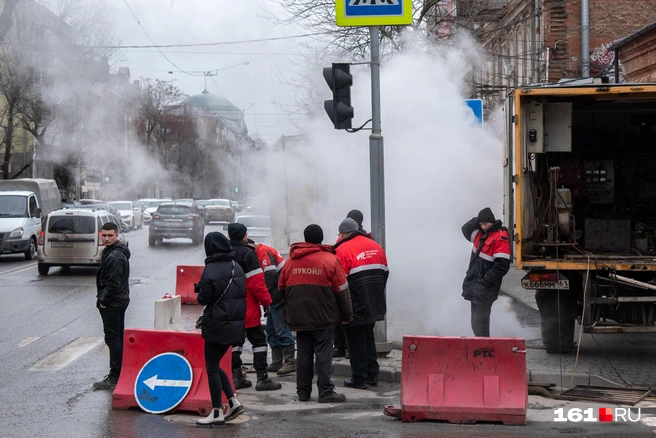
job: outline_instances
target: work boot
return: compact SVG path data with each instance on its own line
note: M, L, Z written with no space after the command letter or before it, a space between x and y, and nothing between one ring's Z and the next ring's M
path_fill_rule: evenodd
M107 375L103 378L103 380L93 383L93 389L96 390L112 390L116 387L118 380L119 379L113 376Z
M244 408L238 400L236 394L228 400L228 405L227 409L225 413L225 421L228 422L236 418L241 415L245 412Z
M222 408L219 409L212 409L210 413L207 417L197 421L195 426L200 427L207 428L225 426L225 420L223 410Z
M258 391L278 390L282 388L282 384L278 382L273 381L265 372L264 374L258 375L258 377L255 389Z
M274 347L271 349L272 355L272 360L271 364L267 367L266 372L278 372L283 365L283 347Z
M292 373L296 371L295 354L295 345L290 345L292 346L283 347L282 351L284 358L284 364L277 372L278 375L284 375Z
M233 374L233 381L235 389L239 389L248 388L252 386L252 382L246 378L241 368L237 368L232 370Z
M350 379L345 379L342 384L346 387L360 389L367 389L367 385L363 383L355 382L353 379L349 378Z
M333 391L330 392L320 397L319 396L318 402L321 403L332 403L343 402L347 399L346 398L344 394L339 394Z

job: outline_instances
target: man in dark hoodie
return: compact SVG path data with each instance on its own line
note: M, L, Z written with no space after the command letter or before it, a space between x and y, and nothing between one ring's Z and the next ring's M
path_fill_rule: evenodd
M490 316L492 304L498 297L502 280L510 266L510 245L508 231L502 224L502 220L496 220L490 208L486 207L480 211L477 215L462 226L462 233L473 245L469 266L462 287L462 296L471 303L471 324L474 335L478 337L489 337Z
M304 231L305 242L294 243L290 249L290 257L286 262L280 273L278 287L287 305L285 319L289 328L297 332L297 393L299 401L309 401L312 390L313 364L316 355L317 386L319 393L318 401L322 403L345 402L345 395L334 392L334 385L331 379L333 335L335 325L349 322L353 315L348 283L342 266L334 254L331 245L322 245L323 231L319 225L311 224Z
M122 361L125 313L129 303L129 280L130 268L129 264L130 252L126 246L119 242L119 235L118 226L113 223L105 223L101 229L101 237L104 247L101 260L101 265L96 277L97 291L97 305L102 319L105 338L105 342L110 352L110 372L104 379L93 384L93 389L115 389L121 371Z

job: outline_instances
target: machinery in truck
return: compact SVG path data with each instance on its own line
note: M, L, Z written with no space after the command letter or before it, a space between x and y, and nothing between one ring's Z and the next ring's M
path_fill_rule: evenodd
M595 84L571 86L563 85L527 87L514 90L507 99L505 110L507 116L504 169L504 217L513 241L513 257L517 268L527 271L521 287L535 291L541 318L542 340L548 352L566 352L574 347L575 320L586 333L656 332L654 309L656 301L656 84Z

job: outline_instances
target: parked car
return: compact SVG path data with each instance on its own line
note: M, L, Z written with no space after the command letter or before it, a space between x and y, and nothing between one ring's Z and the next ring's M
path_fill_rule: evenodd
M235 218L235 212L230 200L226 199L209 199L203 209L205 221L208 223L211 221L224 221L233 222Z
M271 223L270 216L264 215L243 215L236 217L235 222L245 225L247 228L248 237L256 243L263 243L267 245L272 245L271 228ZM223 227L227 231L228 225Z
M162 243L164 238L187 238L191 239L194 245L199 245L204 240L204 227L205 223L197 207L192 204L165 202L160 205L152 215L149 232L149 245L154 246Z
M45 226L38 239L38 271L40 275L47 275L52 266L100 266L104 246L101 236L101 229L104 224L110 222L119 225L117 220L109 211L97 209L76 208L78 209L63 209L52 212L45 220ZM123 233L119 233L119 239L123 244L129 245Z
M129 227L124 223L123 223L121 215L117 209L113 206L109 204L102 201L96 201L93 203L83 203L80 200L81 204L76 208L80 209L99 210L103 210L107 211L114 216L121 232L129 232Z
M199 209L201 209L207 205L208 200L195 200L194 202Z
M110 205L117 209L121 217L122 222L129 228L137 228L141 229L143 226L143 213L140 208L131 201L115 201L113 202L109 202L109 206Z
M241 211L243 207L243 203L237 200L231 200L231 203L233 207L236 212L240 212Z
M173 202L180 203L186 203L193 204L195 203L193 199L189 198L180 198L182 199L177 199Z

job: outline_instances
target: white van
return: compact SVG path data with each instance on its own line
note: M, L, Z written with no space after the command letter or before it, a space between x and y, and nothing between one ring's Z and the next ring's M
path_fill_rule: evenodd
M23 253L27 260L32 260L36 253L36 249L37 237L41 230L41 210L38 203L36 194L29 191L2 191L0 194L0 254L15 253Z
M114 216L105 210L73 209L65 209L52 212L47 218L43 231L41 231L38 243L38 271L40 275L47 275L51 266L100 266L101 258L104 247L101 237L101 228L105 223L110 222L120 226ZM127 245L127 240L119 233L121 243Z

